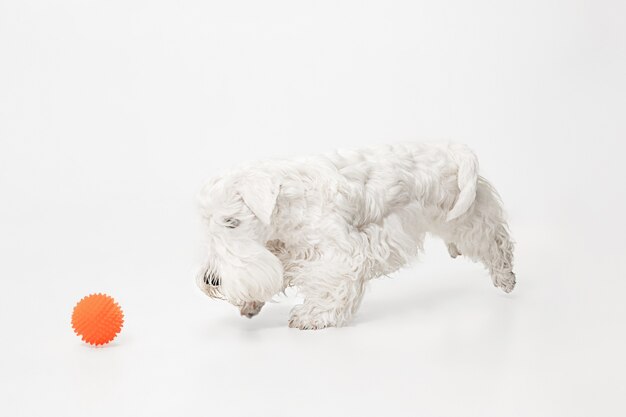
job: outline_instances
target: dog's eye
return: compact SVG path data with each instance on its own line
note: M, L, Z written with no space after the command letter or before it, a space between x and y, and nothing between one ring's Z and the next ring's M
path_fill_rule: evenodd
M233 229L239 226L240 224L240 220L230 217L228 217L223 219L225 227Z

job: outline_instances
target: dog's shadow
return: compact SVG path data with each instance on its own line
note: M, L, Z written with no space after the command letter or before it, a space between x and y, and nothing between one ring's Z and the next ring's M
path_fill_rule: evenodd
M289 313L294 304L293 302L281 301L283 302L269 303L265 305L258 315L250 318L240 316L238 311L233 311L233 313L222 317L216 325L225 328L235 328L245 332L255 332L273 329L286 328L288 324Z
M424 288L413 286L400 294L396 291L372 296L376 288L371 288L366 295L360 308L350 323L345 327L356 328L371 323L410 316L425 316L453 311L457 312L461 309L484 307L490 300L494 301L502 297L511 297L511 295L499 294L494 288L495 295L480 287L479 283L469 282L459 285L431 286ZM297 303L292 296L279 302L267 304L259 314L251 319L241 317L237 314L224 316L217 325L230 328L234 327L247 332L256 332L265 330L286 328L291 310Z
M419 311L426 313L432 313L439 309L447 308L449 303L457 303L463 300L467 300L475 296L477 292L469 286L457 287L431 288L426 290L415 288L405 292L400 296L397 294L388 294L384 296L379 296L374 299L369 300L365 299L359 311L356 315L353 321L355 326L366 323L389 319L395 317L402 317L414 314Z

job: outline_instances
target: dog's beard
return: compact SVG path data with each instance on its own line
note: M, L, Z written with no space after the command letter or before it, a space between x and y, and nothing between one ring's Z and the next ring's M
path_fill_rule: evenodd
M282 289L283 275L282 265L279 260L266 249L258 245L254 251L249 252L245 258L238 259L238 262L222 265L221 271L222 275L222 283L220 287L221 292L227 300L233 304L238 305L247 301L259 301L264 302L268 301Z
M266 302L283 289L283 268L279 260L263 246L253 243L254 244L238 245L236 252L232 251L227 257L223 255L218 259L209 260L209 266L197 278L198 285L209 296L215 298L224 298L232 304L239 306L246 302L254 301L261 302ZM204 276L210 267L219 275L220 281L220 286L209 286Z

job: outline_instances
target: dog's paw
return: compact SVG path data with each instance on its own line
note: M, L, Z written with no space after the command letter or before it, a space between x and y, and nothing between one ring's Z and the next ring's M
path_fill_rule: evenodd
M506 293L510 293L514 289L516 282L516 277L514 273L510 272L511 273L498 274L493 277L493 282L495 286L501 289Z
M264 305L264 302L258 302L254 301L252 302L247 302L240 306L240 315L248 318L251 318L258 314L261 310Z
M297 328L301 330L316 330L335 326L336 324L329 313L321 311L315 311L316 309L303 304L296 306L292 309L289 321L289 327L293 328Z
M452 258L456 258L461 255L462 255L457 246L453 243L449 243L447 246L449 254Z

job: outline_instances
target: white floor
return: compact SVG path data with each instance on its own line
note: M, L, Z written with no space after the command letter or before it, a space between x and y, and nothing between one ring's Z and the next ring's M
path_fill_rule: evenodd
M308 333L287 328L286 321L293 298L269 306L253 320L241 318L233 307L209 300L193 287L183 270L157 277L145 288L119 277L97 280L87 275L84 283L69 287L53 282L74 273L70 270L37 271L38 278L13 287L19 294L3 294L2 403L3 415L40 415L51 411L56 415L244 415L254 412L264 415L408 415L556 416L619 415L624 409L621 400L626 382L623 283L607 280L616 274L607 265L581 266L573 260L591 256L562 245L550 245L520 231L518 253L519 287L509 296L494 289L482 268L466 261L449 259L439 241L429 241L424 261L394 277L374 281L353 326ZM72 305L84 293L103 289L116 296L127 314L124 330L111 345L96 349L82 344L68 326Z
M353 416L626 416L626 269L624 265L626 194L624 185L626 57L623 1L431 2L300 2L286 1L242 2L117 0L97 2L7 0L0 4L0 416ZM355 321L348 327L307 333L286 327L293 297L268 306L254 320L242 319L231 305L207 299L194 285L192 272L202 258L199 218L192 198L205 178L235 164L256 159L323 152L335 148L418 138L451 139L469 144L479 155L482 173L501 191L515 239L518 286L510 296L496 290L481 266L449 257L440 241L429 240L424 255L410 268L372 283ZM112 344L98 349L84 345L69 327L72 308L82 296L103 291L117 298L127 315L123 331Z

